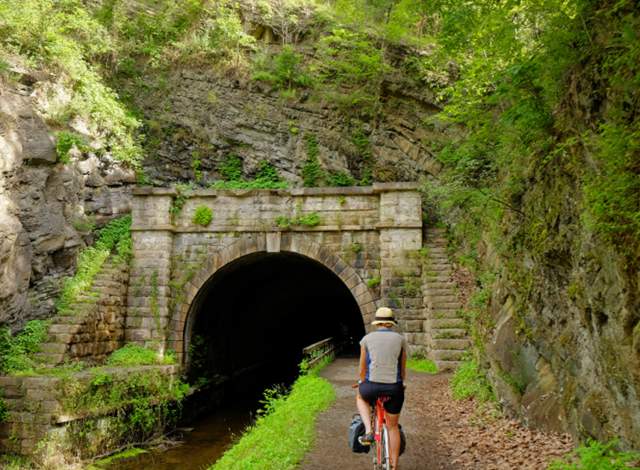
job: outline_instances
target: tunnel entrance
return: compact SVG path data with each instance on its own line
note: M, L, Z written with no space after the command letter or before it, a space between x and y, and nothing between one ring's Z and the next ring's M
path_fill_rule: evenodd
M244 256L218 270L204 286L192 304L186 328L185 344L189 344L186 364L190 379L230 385L235 395L250 388L260 393L267 387L281 383L290 383L296 376L304 347L327 337L333 337L344 346L343 352L352 352L365 332L361 312L351 292L337 275L316 260L294 253L261 253Z

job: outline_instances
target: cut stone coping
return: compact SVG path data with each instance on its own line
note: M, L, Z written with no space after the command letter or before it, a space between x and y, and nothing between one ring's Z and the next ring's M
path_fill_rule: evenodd
M135 225L130 228L131 232L138 232L143 231L152 232L165 231L177 233L199 233L222 232L235 232L240 233L247 232L251 233L264 232L326 232L361 231L374 231L382 229L412 229L421 228L422 224L394 224L378 223L374 225L319 225L315 226L295 225L288 227L280 227L276 225L266 228L262 225L250 226L218 226L213 223L207 227L189 226L181 227L170 225L157 225L151 226Z
M189 189L185 191L191 196L200 196L215 197L219 195L231 195L237 197L248 197L253 195L269 193L284 196L305 196L356 195L372 195L386 192L407 191L415 191L421 186L415 182L393 182L391 183L376 183L371 186L329 187L296 188L284 189ZM177 195L179 191L175 188L141 186L133 188L132 195L143 196L173 196Z

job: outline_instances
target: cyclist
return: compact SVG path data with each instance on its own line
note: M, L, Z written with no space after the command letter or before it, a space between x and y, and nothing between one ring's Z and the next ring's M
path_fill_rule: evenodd
M364 336L360 342L360 356L357 407L365 426L365 435L360 438L361 445L370 445L374 439L371 427L371 407L376 401L379 396L386 396L390 399L384 403L389 434L390 460L393 469L397 470L400 448L400 432L398 424L400 412L404 401L404 382L406 375L407 343L403 335L392 331L392 327L397 326L392 309L386 307L382 307L377 310L372 326L377 326L376 330Z

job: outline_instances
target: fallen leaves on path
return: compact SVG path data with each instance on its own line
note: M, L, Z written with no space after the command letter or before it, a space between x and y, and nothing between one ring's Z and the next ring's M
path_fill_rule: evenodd
M449 375L441 375L434 378L427 392L423 389L407 390L407 399L417 403L415 409L432 423L437 423L437 446L445 457L446 464L441 464L438 468L498 470L545 470L550 462L572 451L573 443L569 436L542 432L526 428L517 421L503 417L491 406L478 404L474 399L457 401L452 398L448 383ZM424 430L432 434L436 430Z

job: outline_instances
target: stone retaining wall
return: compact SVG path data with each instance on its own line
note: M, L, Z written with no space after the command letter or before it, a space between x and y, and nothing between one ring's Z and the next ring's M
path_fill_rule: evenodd
M40 357L44 362L54 365L67 361L80 360L90 363L100 363L111 353L123 345L129 265L113 257L107 260L96 276L89 292L84 293L71 307L68 314L55 316L50 326L48 341L42 345Z
M147 366L108 368L79 372L65 376L0 376L0 389L3 395L2 399L8 408L7 419L0 424L0 452L7 452L28 455L33 453L38 443L49 437L56 437L58 445L65 446L73 437L67 432L73 424L80 421L104 419L112 414L116 409L106 408L94 413L84 413L80 410L68 411L65 406L65 399L69 398L65 393L64 382L73 380L76 387L86 387L99 374L110 377L113 382L123 381L133 373L156 371L168 377L178 378L180 367L173 365L164 366ZM82 453L85 449L74 449ZM92 438L99 439L95 433Z

